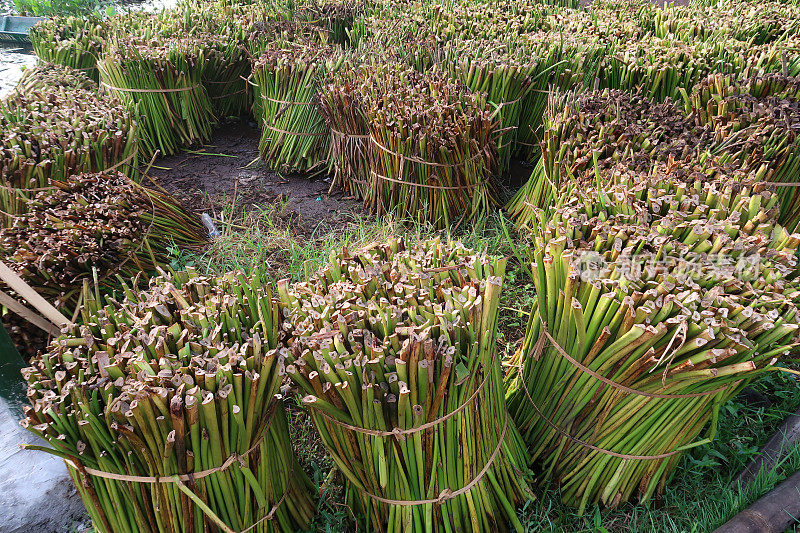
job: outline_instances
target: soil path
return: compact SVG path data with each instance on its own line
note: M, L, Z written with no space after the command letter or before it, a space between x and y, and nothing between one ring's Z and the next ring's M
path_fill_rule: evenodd
M258 157L259 131L246 121L223 125L218 129L210 143L196 150L158 159L149 173L156 183L175 196L188 208L200 213L206 212L217 219L221 209L230 208L231 202L235 202L236 216L243 209L247 210L268 204L285 203L286 209L297 213L299 223L307 229L312 229L321 223L333 225L344 221L362 210L360 202L336 192L328 195L329 183L324 174L314 179L301 176L280 174L269 170Z

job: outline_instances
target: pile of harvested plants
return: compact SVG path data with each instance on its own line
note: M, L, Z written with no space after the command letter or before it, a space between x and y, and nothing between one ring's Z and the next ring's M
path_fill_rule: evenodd
M22 424L53 447L28 446L63 458L97 531L199 532L208 530L269 532L306 530L315 510L310 491L312 487L292 452L284 409L277 395L283 376L276 345L281 316L268 288L234 273L220 278L204 277L188 271L151 279L149 288L138 292L133 281L114 298L98 296L86 284L83 291L82 325L70 327L24 370L31 405Z
M27 209L26 202L37 190L51 186L52 180L62 180L71 175L82 172L104 172L112 169L132 174L137 161L138 132L136 120L120 101L108 95L98 94L96 85L82 74L68 67L51 65L37 67L25 74L18 90L0 103L0 212L0 225L8 225L14 215L22 213Z
M105 22L96 15L76 16L46 18L40 21L30 30L29 35L34 52L41 60L71 67L84 72L88 76L97 82L98 76L96 65L97 61L101 54L107 33Z
M544 476L559 483L563 500L581 511L598 501L613 507L638 495L641 502L662 491L683 451L713 439L721 404L798 347L798 311L797 252L800 236L773 224L779 199L761 183L746 186L731 179L716 181L661 169L648 176L624 168L602 176L603 185L575 192L560 209L535 211L539 225L530 236L536 298L523 344L513 359L509 391L509 409Z
M136 113L140 126L139 137L142 151L150 156L158 150L164 155L173 154L181 147L209 141L215 124L213 107L202 82L202 75L205 64L204 46L200 40L192 38L163 38L149 40L133 36L117 38L107 45L98 65L102 87L119 98L132 113Z
M524 476L526 460L518 435L505 410L500 362L497 352L496 332L499 300L506 260L475 254L458 243L444 244L434 239L406 249L402 240L373 245L351 255L345 250L309 281L289 286L287 281L278 284L279 295L286 308L285 326L292 339L285 352L286 371L299 387L319 435L349 485L349 502L361 526L370 531L523 531L514 509L524 499L530 497Z
M496 204L494 179L498 168L498 136L499 120L483 95L472 93L461 84L450 81L442 74L431 71L421 73L406 65L389 63L376 68L362 90L365 99L372 151L372 184L365 204L376 214L393 213L403 219L410 219L443 228L485 213Z
M309 42L276 44L275 48L267 50L253 65L253 77L256 105L260 112L263 130L259 146L261 156L271 168L283 172L313 173L322 171L326 168L330 143L330 131L314 100L317 92L320 78L326 71L334 70L337 58L332 47Z
M148 273L170 263L170 247L198 250L205 245L207 232L198 217L183 210L172 197L137 184L121 174L113 172L106 174L85 174L73 176L62 182L54 181L51 188L37 193L28 203L26 214L15 216L10 227L0 229L0 259L50 302L71 312L80 292L82 279L93 279L95 269L104 287L116 284L115 273L128 277L140 272Z
M710 128L713 139L708 148L716 163L739 166L756 180L785 184L777 188L780 199L780 223L793 230L800 224L800 189L796 186L800 178L800 77L788 77L778 74L759 76L736 81L730 76L718 74L711 76L695 87L686 106L697 124Z
M684 116L683 111L670 101L658 103L641 95L607 90L551 96L544 120L544 133L541 145L542 154L528 180L509 203L507 208L519 226L535 224L532 215L534 208L542 208L552 204L564 187L574 183L588 169L609 167L622 160L636 168L649 168L655 161L682 160L697 156L708 140L706 128L696 126Z
M370 146L368 122L364 100L361 93L361 86L371 75L372 69L367 65L346 61L338 68L326 76L320 85L317 100L317 106L331 133L331 148L329 169L333 171L331 189L338 188L357 198L365 198L371 185Z

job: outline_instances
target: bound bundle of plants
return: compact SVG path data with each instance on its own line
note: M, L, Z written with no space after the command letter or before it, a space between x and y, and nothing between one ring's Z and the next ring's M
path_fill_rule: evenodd
M402 64L386 64L377 69L364 89L372 150L372 185L365 204L378 215L394 211L399 217L428 223L440 228L484 213L495 204L495 177L498 167L498 119L484 97L470 92L463 85L451 82L445 75L431 71L420 73Z
M643 25L643 21L651 20L654 11L658 9L653 3L639 0L632 2L624 0L609 2L594 2L589 9L566 9L554 10L548 18L548 30L558 32L577 38L587 38L591 40L599 40L605 44L615 46L621 42L628 42L639 41L648 37L647 29Z
M265 52L253 65L254 96L259 103L263 128L259 149L261 156L271 168L283 172L313 173L322 171L326 167L330 143L330 131L314 101L319 85L319 78L327 71L335 70L335 62L341 60L332 47L316 45L311 43L285 43Z
M440 67L443 60L443 43L440 38L433 34L427 24L419 25L413 22L396 23L390 19L387 24L392 23L389 27L362 39L359 51L362 55L369 57L372 62L377 63L384 61L404 63L421 72Z
M512 43L469 39L448 42L445 48L445 57L444 64L453 80L460 82L477 94L484 94L499 123L498 156L498 173L503 174L509 169L511 154L514 149L523 101L530 92L534 83L543 72L547 65L540 66L538 57L546 51L529 46L533 41L527 40Z
M217 278L199 276L193 272L180 272L152 279L149 288L138 292L135 279L116 297L100 297L86 285L83 290L82 325L71 326L22 372L29 384L28 397L31 402L22 425L44 439L51 447L28 446L63 458L97 531L124 531L182 532L187 531L294 531L307 529L315 508L310 498L311 484L292 455L285 412L277 395L283 377L276 347L280 317L269 288L236 273Z
M0 213L0 225L8 225L13 217L26 211L26 201L39 189L49 187L53 180L61 180L75 173L118 170L132 175L138 159L137 124L133 116L118 99L97 93L96 85L82 74L67 67L40 66L26 73L19 89L0 102Z
M81 279L90 279L95 268L104 285L113 285L116 272L130 277L139 272L153 272L157 267L170 264L170 248L174 247L198 250L205 245L207 232L197 217L183 210L172 197L135 183L120 173L112 172L105 174L84 174L73 176L63 181L53 181L52 188L37 193L27 204L27 213L14 217L10 227L0 229L0 259L48 300L70 311L80 293Z
M696 86L690 99L693 116L697 123L709 128L713 134L713 141L707 149L716 162L739 165L756 180L785 184L778 189L781 205L780 222L793 230L800 221L800 192L795 185L800 173L800 79L771 74L742 80L735 82L723 76L713 76Z
M252 70L252 64L247 51L243 45L232 38L230 34L200 36L203 40L205 63L202 73L203 84L214 107L216 116L220 118L229 117L240 117L248 114L252 108L252 96L246 80L250 77Z
M371 183L371 174L370 157L371 151L365 105L361 93L361 86L374 70L357 60L353 62L347 61L334 71L328 74L320 85L317 97L318 108L331 132L330 169L334 170L330 189L340 188L350 195L360 198L365 198Z
M651 179L626 171L614 186L577 192L565 206L540 217L546 222L530 243L537 296L523 344L511 363L519 370L511 377L508 406L545 477L560 483L562 499L580 511L597 501L613 507L637 496L642 502L661 492L684 451L714 438L720 406L761 373L778 369L775 364L798 348L798 287L796 254L800 237L772 224L777 199L761 186L724 185L706 181L683 182L663 173ZM711 422L705 438L700 433Z
M742 45L736 41L724 40L709 42L689 42L665 39L649 39L641 42L629 42L617 48L613 53L608 55L601 76L601 87L630 91L641 91L643 95L660 102L669 97L676 98L680 96L681 90L688 91L702 79L714 72L741 73L747 66L744 57L738 54Z
M139 135L141 147L146 154L153 154L158 150L165 155L174 154L180 147L210 141L214 125L214 109L201 80L206 58L202 41L192 38L174 38L170 37L148 40L130 36L117 38L107 46L98 65L102 87L119 98L137 116L140 127Z
M465 40L475 39L490 41L505 41L511 37L541 30L548 28L547 17L554 11L547 4L535 2L494 2L478 1L453 5L447 2L432 2L422 7L428 10L423 15L429 22L432 30L442 41Z
M539 48L537 70L538 74L533 80L533 84L527 95L522 99L516 142L516 153L523 160L529 163L535 163L541 155L540 143L543 137L543 120L551 92L562 93L575 88L592 86L596 78L607 47L598 40L591 40L583 36L574 36L553 32L541 32L523 36L519 38L532 41L530 48Z
M58 16L41 20L30 30L29 35L32 46L37 56L44 61L68 66L81 71L97 82L98 76L96 65L98 58L101 54L107 34L106 24L99 16L92 14L79 17L71 16Z
M505 259L478 255L458 243L444 244L435 239L407 249L402 240L372 245L352 255L345 250L308 282L292 285L280 281L277 289L286 308L284 324L292 340L285 352L286 372L299 387L321 439L348 483L349 502L364 531L523 531L513 508L530 494L525 480L526 460L518 435L505 410L496 336L498 304L506 263Z
M352 30L355 20L363 15L364 7L363 2L356 0L312 0L300 8L297 14L298 19L307 21L316 26L326 28L330 35L331 42L344 46L353 47L357 46L358 42L352 38Z
M669 6L654 12L653 25L654 34L659 38L673 37L688 41L731 38L755 45L760 45L779 41L787 36L796 34L800 28L800 11L798 7L783 3L769 2L749 3L745 1L707 6L695 4L682 6Z
M679 108L670 101L659 103L638 94L619 91L604 90L585 93L570 93L552 96L544 120L544 132L541 144L542 156L537 162L528 180L506 207L520 227L532 223L532 208L550 206L566 184L573 183L588 169L608 167L625 160L634 168L649 168L654 162L672 159L683 160L694 157L709 141L707 130L687 119Z

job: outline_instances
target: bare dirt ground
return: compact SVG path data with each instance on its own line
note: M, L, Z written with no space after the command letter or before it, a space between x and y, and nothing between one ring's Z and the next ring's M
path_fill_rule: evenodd
M217 130L211 143L201 148L158 159L148 174L158 184L181 201L185 207L199 213L205 212L217 219L222 209L234 210L233 217L267 204L285 204L285 210L297 213L297 220L305 229L312 229L322 223L335 226L362 210L360 202L336 192L328 194L329 184L324 174L314 178L276 173L268 169L258 157L259 131L246 121L223 125Z

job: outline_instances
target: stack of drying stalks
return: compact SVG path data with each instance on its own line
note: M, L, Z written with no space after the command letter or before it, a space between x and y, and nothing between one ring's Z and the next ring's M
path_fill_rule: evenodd
M780 222L793 230L800 222L800 190L797 185L800 181L800 94L800 78L772 74L744 79L736 81L733 77L719 74L711 76L695 87L687 105L698 125L709 127L713 135L713 141L707 149L716 162L740 166L756 180L786 184L778 189L780 200Z
M197 36L204 41L205 63L202 75L203 82L218 118L246 116L252 108L252 95L246 80L250 75L252 71L250 58L244 46L233 38L232 33L223 31L219 33Z
M598 74L601 62L606 52L606 46L596 39L592 39L585 36L571 36L552 31L533 33L519 38L532 41L531 47L538 47L537 75L527 95L522 99L516 142L516 153L523 160L529 163L535 163L541 155L540 143L544 134L542 123L551 92L563 92L576 88L591 87Z
M364 7L363 3L358 0L312 0L304 2L296 16L298 20L306 21L313 25L327 29L330 35L331 42L344 46L354 47L358 44L356 39L353 39L352 30L355 21L363 15Z
M360 198L366 198L371 182L371 178L369 129L366 114L366 110L361 91L361 86L369 77L372 71L370 66L355 61L343 61L341 66L328 74L320 84L317 100L318 108L331 132L331 148L329 168L333 173L331 188L340 188L348 194Z
M372 184L366 202L368 207L379 215L393 211L400 217L430 223L437 227L445 227L484 213L495 204L493 178L497 174L498 162L497 142L498 120L484 96L473 94L462 85L451 82L443 74L431 71L420 73L405 65L389 63L375 67L371 77L362 87L372 146Z
M779 41L789 35L797 34L800 29L800 7L782 2L752 2L738 1L730 3L709 5L693 4L681 6L672 5L661 10L655 10L652 20L652 30L656 37L665 38L676 38L690 42L700 40L712 40L726 37L756 45L761 45Z
M549 66L545 60L540 63L540 57L546 53L547 45L533 40L522 40L510 42L470 39L447 42L444 53L444 66L454 81L462 83L475 93L485 96L499 127L497 171L502 175L509 169L511 154L514 150L523 102L539 78L548 75L542 71Z
M55 17L38 22L30 31L30 40L36 55L44 61L64 65L82 71L97 82L98 76L96 65L97 61L102 51L107 31L105 23L96 15L88 15L79 17Z
M720 406L755 378L798 348L798 311L797 252L800 236L773 224L779 200L761 184L743 185L730 179L720 182L661 170L647 176L624 169L610 176L604 172L602 188L585 188L571 196L562 207L549 212L535 211L540 225L532 236L531 252L537 297L522 347L513 358L508 407L546 478L559 482L563 501L582 510L599 501L613 507L636 496L642 501L661 491L684 450L713 440ZM710 422L707 436L700 432Z
M201 80L206 58L204 50L207 44L195 38L178 38L166 37L147 39L136 36L119 36L107 45L98 65L102 87L122 100L131 112L136 112L140 125L140 145L147 155L153 154L158 150L164 155L174 154L180 147L209 141L214 128L214 114L212 105Z
M696 156L700 146L705 146L707 135L705 128L694 126L683 114L681 110L669 101L660 104L638 95L617 91L604 90L585 93L570 93L552 96L544 120L544 135L541 145L542 155L533 170L531 176L507 206L519 226L532 224L532 208L550 206L564 186L583 176L586 169L609 167L620 161L627 161L636 168L647 168L655 161L682 160Z
M114 172L106 174L85 174L73 176L62 182L54 180L50 189L39 192L27 203L27 213L14 217L10 227L0 229L0 259L49 301L68 312L72 311L80 292L82 279L90 279L95 269L105 285L114 285L117 272L127 277L140 272L150 272L170 262L169 248L174 246L189 249L198 249L204 245L206 232L197 217L186 212L170 196L137 184L121 174Z
M114 169L131 174L137 161L137 125L132 116L116 98L97 94L96 85L82 74L68 67L50 65L38 67L25 73L19 89L0 103L0 212L0 226L9 224L13 215L26 211L26 201L39 189L49 187L52 180L62 180L73 174L83 172L98 172Z
M315 100L320 78L324 73L335 69L336 62L341 60L332 47L304 40L299 43L276 43L275 47L266 51L253 65L253 77L256 105L260 112L263 129L259 147L261 156L271 168L284 172L316 173L326 169L330 144L330 131L316 105Z
M151 280L149 289L139 293L134 284L125 286L117 297L101 297L84 285L81 326L71 326L22 372L29 384L28 395L31 402L22 425L44 439L52 447L28 446L63 458L96 529L104 533L123 531L179 532L225 531L286 532L307 529L315 508L310 498L311 485L292 454L286 418L278 393L283 373L276 349L280 317L269 288L238 274L212 279L192 273L181 272Z
M82 72L70 67L54 63L40 63L34 68L26 69L8 99L12 101L15 96L26 97L34 97L42 99L42 95L47 95L49 90L60 90L65 91L82 89L93 92L97 92L97 84L90 79Z
M640 91L643 95L660 102L668 97L675 98L679 97L682 91L689 91L698 82L713 72L741 72L750 65L740 53L743 45L737 41L723 40L708 42L695 42L689 43L680 40L658 39L649 39L639 42L629 42L618 48L608 55L601 76L601 87L630 91Z
M490 531L523 530L513 508L527 495L525 451L505 409L496 336L499 297L507 261L473 253L458 243L445 245L434 239L406 250L402 240L372 245L352 255L345 250L309 281L291 286L284 280L277 287L286 311L285 327L292 338L286 352L286 371L299 387L320 436L351 489L349 502L365 531Z

